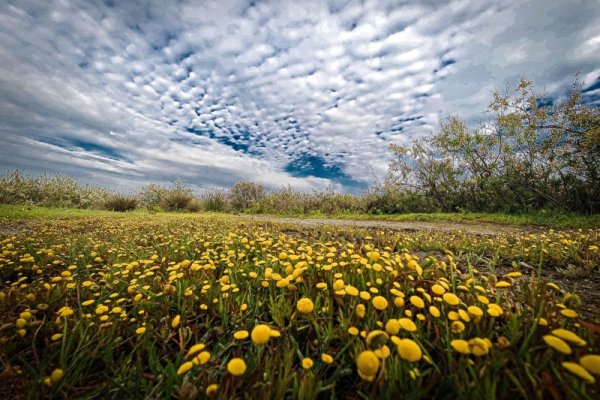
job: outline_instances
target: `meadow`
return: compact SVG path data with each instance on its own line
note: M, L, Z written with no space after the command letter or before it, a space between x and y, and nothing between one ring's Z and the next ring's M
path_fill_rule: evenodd
M600 266L600 229L539 230L491 235L422 231L409 232L348 227L317 228L218 214L172 214L89 212L45 212L38 216L3 213L0 220L0 393L3 398L327 398L597 398L600 394L600 306L597 295Z

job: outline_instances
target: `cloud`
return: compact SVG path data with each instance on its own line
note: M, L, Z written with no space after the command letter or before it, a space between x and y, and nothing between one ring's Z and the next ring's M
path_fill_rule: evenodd
M0 128L4 143L0 150L0 168L65 172L85 180L128 189L153 181L168 182L178 178L198 187L226 187L241 179L254 180L271 187L289 184L302 190L331 188L359 192L375 177L386 173L390 142L402 143L436 129L440 116L457 112L472 120L480 117L492 88L502 88L525 74L555 97L565 92L578 70L587 82L586 100L598 104L600 14L592 1L477 2L317 1L221 1L172 2L100 1L47 2L7 1L0 5Z

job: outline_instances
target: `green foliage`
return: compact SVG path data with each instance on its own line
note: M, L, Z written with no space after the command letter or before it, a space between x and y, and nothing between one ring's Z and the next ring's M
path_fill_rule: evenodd
M137 209L138 201L135 197L122 195L117 194L109 197L105 202L103 206L104 209L110 211L116 211L120 212L131 211Z
M186 210L190 212L199 212L203 210L204 209L204 205L200 199L194 198L186 205Z
M0 176L0 204L34 204L43 206L56 207L100 208L111 194L109 189L81 185L78 181L70 177L58 175L53 176L47 175L36 177L24 175L21 171L16 170Z
M418 191L409 188L402 190L393 180L388 179L383 182L374 184L364 196L363 201L364 206L362 211L371 214L381 215L382 214L393 214L421 212L431 212L434 208L428 198Z
M178 180L169 187L156 184L150 184L142 188L137 195L142 206L150 210L161 209L167 211L178 211L185 210L194 198L192 190L184 185L181 181Z
M178 211L186 209L191 201L193 200L193 193L191 189L187 187L180 181L176 181L173 185L166 189L164 196L161 200L161 205L164 210L169 211Z
M350 194L336 192L332 190L307 192L299 192L294 190L289 186L276 189L267 193L258 201L248 211L256 213L270 213L286 215L313 214L322 214L331 215L341 213L354 213L365 212L363 197Z
M459 116L451 116L442 122L440 131L427 138L420 138L409 147L391 145L395 158L389 166L395 182L406 190L416 191L432 201L435 209L450 211L470 210L483 211L528 212L545 209L554 209L588 213L600 212L600 109L581 105L581 87L577 82L566 99L559 100L547 107L543 95L535 93L532 82L523 79L512 94L493 93L493 99L488 108L492 117L490 123L484 123L472 130Z
M205 211L216 212L223 212L228 211L227 192L220 190L214 190L212 191L208 191L201 195L201 200L203 204Z
M261 185L253 182L239 181L238 180L228 192L228 197L229 203L234 210L239 211L243 211L253 206L256 202L261 200L265 194L265 188Z

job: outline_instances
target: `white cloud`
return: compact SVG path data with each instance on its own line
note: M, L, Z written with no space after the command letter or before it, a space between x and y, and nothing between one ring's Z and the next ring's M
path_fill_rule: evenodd
M494 3L471 1L400 3L393 1L260 1L256 2L219 0L164 3L115 2L114 8L103 2L4 2L0 7L0 132L4 139L0 162L2 168L46 169L77 174L86 179L99 179L133 185L181 177L200 186L227 186L239 179L252 179L271 187L289 183L301 189L339 187L350 179L365 183L386 173L389 142L403 142L436 128L439 117L451 112L477 118L488 100L489 91L526 74L553 96L563 93L578 69L589 84L599 78L599 13L592 1L559 2L537 1L525 3L506 1ZM291 172L296 158L309 155L318 160L312 170Z

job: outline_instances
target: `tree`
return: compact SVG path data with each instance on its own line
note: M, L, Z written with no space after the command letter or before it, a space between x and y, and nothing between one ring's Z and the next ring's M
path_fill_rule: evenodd
M461 208L483 211L529 211L550 208L592 213L600 210L600 113L598 108L590 108L581 102L581 84L576 81L567 97L552 103L534 91L533 82L522 79L512 94L494 91L488 109L491 115L490 122L471 129L459 116L450 116L443 121L438 132L409 146L391 145L394 158L390 164L390 172L399 184L411 189L416 189L433 199L439 208L451 211Z
M261 185L253 182L241 181L237 181L229 191L228 197L232 208L237 211L243 211L249 208L257 201L263 198L265 194L265 188Z

